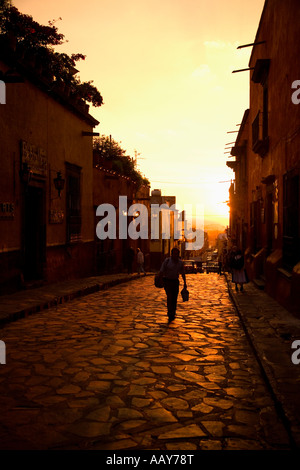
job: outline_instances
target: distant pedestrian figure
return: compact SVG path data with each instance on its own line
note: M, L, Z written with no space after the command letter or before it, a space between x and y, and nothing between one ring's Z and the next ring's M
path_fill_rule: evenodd
M184 287L187 288L186 282L186 278L185 274L184 265L182 261L179 257L179 252L178 248L173 248L171 252L171 257L166 258L162 264L160 271L160 275L163 277L163 281L164 287L167 297L167 311L170 324L175 318L177 305L177 301L179 290L179 277L180 273L184 282Z
M232 282L235 283L235 288L237 292L238 290L238 283L240 286L240 290L243 291L243 285L248 282L247 274L246 273L244 263L244 257L241 251L235 245L232 250L231 256L230 259L230 266L232 273Z
M145 277L146 275L146 273L144 269L144 256L139 247L137 250L137 269L139 276L142 271L144 274Z
M221 252L218 258L218 274L220 275L222 274L223 264L223 255Z
M134 273L133 272L133 263L135 255L135 253L133 247L129 247L128 251L127 252L127 264L128 274Z

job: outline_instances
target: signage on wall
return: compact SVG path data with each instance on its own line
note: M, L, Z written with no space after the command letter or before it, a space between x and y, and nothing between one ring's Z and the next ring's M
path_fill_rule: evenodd
M14 203L10 202L0 202L0 220L9 220L14 219L14 215L15 207Z
M56 224L63 223L64 219L64 212L61 210L57 210L51 209L49 212L49 223Z
M34 174L41 177L47 177L47 158L45 150L34 145L21 140L21 157L22 163L26 163L33 173Z

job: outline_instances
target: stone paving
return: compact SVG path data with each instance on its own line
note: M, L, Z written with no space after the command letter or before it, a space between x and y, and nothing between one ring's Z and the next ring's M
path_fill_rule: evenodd
M290 449L288 435L276 409L228 292L225 278L216 274L196 274L187 277L190 300L184 304L179 297L177 317L173 323L167 324L165 292L153 287L153 277L144 277L69 302L5 325L0 331L1 340L5 341L7 353L6 365L0 365L1 416L0 421L0 449L7 449L186 450L285 450Z
M23 318L29 315L58 305L79 297L102 290L107 288L139 277L138 274L117 273L84 278L74 279L30 289L21 290L12 294L0 295L0 326L8 322Z

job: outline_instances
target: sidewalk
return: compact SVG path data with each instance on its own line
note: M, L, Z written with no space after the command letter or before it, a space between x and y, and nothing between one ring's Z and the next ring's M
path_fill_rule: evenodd
M133 274L119 273L117 274L105 275L80 279L71 280L44 286L42 287L19 291L13 294L0 296L0 327L7 322L16 320L37 312L47 309L66 302L75 298L83 296L102 290L106 289L112 286L138 278L138 274ZM151 273L146 274L151 276Z
M290 432L290 436L296 448L300 448L300 365L293 364L291 357L296 350L291 348L294 340L300 340L300 318L294 316L263 291L254 286L251 282L245 286L244 292L236 292L231 280L231 274L226 276L230 295L236 307L245 330L269 387L275 401L277 409Z

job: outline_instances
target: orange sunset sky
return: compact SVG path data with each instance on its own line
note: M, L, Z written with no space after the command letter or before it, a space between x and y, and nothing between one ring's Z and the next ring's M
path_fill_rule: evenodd
M237 130L245 109L249 106L249 72L231 74L233 70L247 68L252 47L237 50L237 46L254 42L263 6L264 0L57 0L48 1L32 0L14 0L13 4L23 13L29 14L41 24L47 24L49 20L61 18L56 25L67 41L56 49L62 52L86 54L86 59L77 63L81 81L92 80L103 96L104 105L99 108L90 107L90 113L101 123L93 130L101 134L110 135L133 157L138 152L138 169L151 181L151 190L159 187L164 195L174 195L179 206L203 204L205 220L228 225L228 188L235 174L225 165L229 154L224 155L226 144L234 141L237 134L228 134L229 131Z

